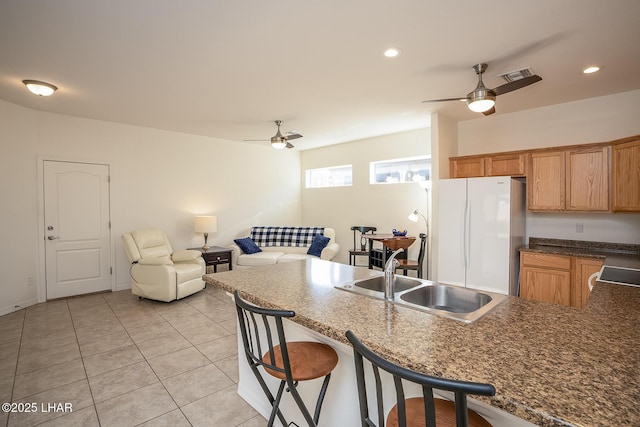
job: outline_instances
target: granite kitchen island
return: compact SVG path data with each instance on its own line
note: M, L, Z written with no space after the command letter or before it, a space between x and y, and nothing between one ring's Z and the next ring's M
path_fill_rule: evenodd
M368 269L314 259L305 261L206 275L206 282L230 292L237 290L249 301L264 307L295 310L293 321L305 328L346 345L345 331L351 330L368 346L393 362L424 373L463 380L492 383L498 392L491 398L477 397L479 401L535 424L549 426L640 426L640 313L640 288L599 283L594 288L586 308L582 310L510 297L476 322L468 324L395 305L379 300L338 290L333 286L381 274ZM335 392L330 384L328 394Z

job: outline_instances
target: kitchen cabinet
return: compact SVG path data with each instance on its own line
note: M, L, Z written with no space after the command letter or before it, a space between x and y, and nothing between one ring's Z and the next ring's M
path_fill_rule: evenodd
M565 151L549 151L547 152L535 152L529 154L529 174L527 178L528 210L560 211L565 209Z
M640 140L627 142L613 145L612 150L612 210L615 212L640 212Z
M481 177L485 175L485 164L484 157L472 157L470 158L454 158L450 159L450 174L451 178Z
M609 207L609 146L584 149L567 150L566 155L566 210L585 211L607 211Z
M521 265L520 272L521 276L520 285L520 297L524 299L531 300L540 301L567 306L571 306L571 257L567 256L552 255L535 253L527 253L521 253Z
M529 173L527 178L528 192L528 209L536 211L609 211L609 146L598 146L596 147L580 148L558 151L551 151L533 152L529 154Z
M514 153L510 154L491 155L485 158L485 170L486 176L514 176L516 177L525 176L526 154L524 153Z
M600 270L602 263L600 259L528 252L521 252L520 281L520 297L529 300L533 300L574 307L583 308L586 304L590 293L588 285L589 276Z
M601 268L603 263L601 260L590 258L581 258L577 257L574 260L575 262L574 289L575 291L572 296L572 306L582 308L586 305L590 292L588 282L589 284L589 279L592 274L598 272Z
M520 152L518 153L504 153L482 156L471 156L452 158L450 160L450 174L451 178L464 178L490 176L504 176L521 177L525 176L526 158L526 153Z

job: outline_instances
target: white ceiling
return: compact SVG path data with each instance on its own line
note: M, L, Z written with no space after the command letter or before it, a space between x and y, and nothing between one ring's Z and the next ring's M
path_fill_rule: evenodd
M549 0L527 1L501 0L347 0L133 0L1 0L0 5L0 98L32 109L234 140L266 138L275 134L274 119L284 119L283 131L299 131L305 137L294 141L299 150L429 126L431 112L438 111L461 121L481 117L459 102L421 104L421 100L465 96L478 82L471 66L481 61L489 64L484 83L490 88L504 83L497 75L530 66L544 81L498 97L496 110L500 114L632 90L640 89L640 0ZM59 91L48 99L29 94L21 83L24 78L42 80L58 85ZM381 52L391 46L401 48L401 56L387 60ZM583 67L596 63L604 68L595 75L580 74Z

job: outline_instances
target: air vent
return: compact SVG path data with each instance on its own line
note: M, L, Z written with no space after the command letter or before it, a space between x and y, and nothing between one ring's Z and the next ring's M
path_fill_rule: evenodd
M499 75L501 77L506 81L509 82L517 81L530 76L534 75L534 74L530 67L528 67L523 69L514 71Z

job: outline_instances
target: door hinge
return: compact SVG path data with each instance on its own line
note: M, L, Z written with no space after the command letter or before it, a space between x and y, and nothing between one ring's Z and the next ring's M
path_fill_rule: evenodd
M109 221L108 223L108 227L110 230L112 226L111 225L111 221Z
M110 275L114 274L113 273L113 267L110 267Z
M110 183L110 175L108 175L107 178L107 182Z

